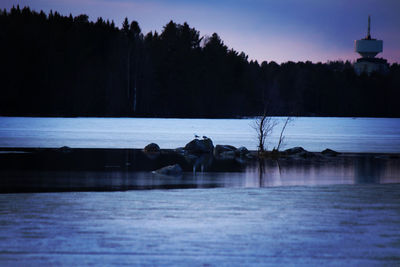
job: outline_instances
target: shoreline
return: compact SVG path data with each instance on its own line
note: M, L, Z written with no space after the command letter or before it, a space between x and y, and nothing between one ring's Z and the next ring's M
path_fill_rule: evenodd
M72 148L68 147L54 148L8 148L0 147L0 173L6 171L94 171L153 172L179 164L179 173L188 172L243 172L249 168L258 168L259 164L268 165L272 164L306 166L311 164L322 166L353 164L358 161L382 162L387 161L398 162L400 166L400 153L363 153L351 152L341 153L330 150L326 152L310 152L298 147L286 150L278 153L269 151L260 156L257 151L251 150L242 154L239 149L218 151L216 146L213 152L197 153L180 148L174 149L160 149L156 151L148 151L144 149L98 148Z
M182 150L162 149L157 152L146 152L142 149L125 149L73 148L64 147L60 148L0 148L0 193L55 192L84 191L116 191L162 189L210 188L221 187L268 187L275 183L279 184L296 185L304 183L312 185L343 184L364 184L399 183L398 174L400 170L400 153L341 153L337 155L328 155L320 153L304 152L300 154L276 158L269 157L263 158L258 157L256 151L250 151L244 156L229 152L223 156L210 153L196 154L182 153Z
M75 151L132 151L143 151L143 148L81 148L83 147L75 148L69 147L63 146L65 147L51 147L53 148L45 147L0 147L0 154L4 154L16 152L22 152L30 153L44 151L55 151L53 152L66 150ZM400 152L338 152L337 156L377 156L381 155L390 156L394 156L395 158L400 157ZM170 148L160 148L161 153L170 153L175 152L179 148L174 149ZM318 155L322 154L322 151L306 151ZM249 150L249 153L254 154L258 154L257 150ZM271 151L265 151L270 153Z

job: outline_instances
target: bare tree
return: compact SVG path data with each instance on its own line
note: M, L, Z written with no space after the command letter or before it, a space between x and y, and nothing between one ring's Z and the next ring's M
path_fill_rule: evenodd
M253 128L257 131L258 147L258 153L262 153L266 151L266 141L267 137L271 135L274 128L277 124L277 122L273 120L272 119L271 117L266 115L266 112L264 112L263 115L257 118L253 126Z
M286 119L281 131L278 143L276 150L276 151L280 151L279 150L281 146L282 145L283 145L285 137L284 134L284 132L288 124L293 121L293 118L291 117L287 117L287 119Z

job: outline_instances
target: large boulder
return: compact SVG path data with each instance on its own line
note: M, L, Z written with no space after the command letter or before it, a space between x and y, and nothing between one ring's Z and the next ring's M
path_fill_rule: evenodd
M218 156L219 160L220 159L226 160L235 159L236 155L235 151L223 151L225 152L221 152Z
M149 153L160 152L160 148L157 144L153 143L151 143L145 146L143 151L147 153Z
M210 138L206 138L201 140L199 139L194 139L187 144L186 145L184 149L188 152L191 153L212 153L214 148L214 146L212 141Z
M289 155L293 155L302 153L307 152L306 150L301 147L293 147L295 148L291 148L284 151L285 154Z
M213 158L212 154L208 153L204 153L202 154L198 154L195 158L193 157L189 162L193 167L193 172L199 171L203 172L208 170L208 168L212 165L213 161L214 158ZM186 158L188 159L191 157L189 156ZM194 156L196 155L190 154L188 154Z
M182 175L183 170L179 164L173 164L175 165L170 165L159 169L153 172L154 173L163 175L174 176L178 176Z
M221 153L228 152L236 152L237 148L233 146L229 145L216 145L214 149L214 155L217 156L221 154Z
M249 151L246 147L242 146L243 147L239 147L236 152L237 153L241 156L244 156L248 154L249 152Z
M308 159L315 158L319 157L315 153L307 151L301 147L293 147L295 148L291 148L284 151L285 155L296 158L301 158Z
M185 153L184 147L179 147L173 150L175 151L175 152L179 154L184 155Z
M64 146L59 148L56 150L62 153L68 153L72 152L72 149L71 148L67 146Z
M341 153L335 151L328 148L324 150L320 153L327 156L335 156Z
M293 155L296 157L307 159L317 158L318 157L317 154L316 154L312 152L306 151L302 151L304 152L301 152Z

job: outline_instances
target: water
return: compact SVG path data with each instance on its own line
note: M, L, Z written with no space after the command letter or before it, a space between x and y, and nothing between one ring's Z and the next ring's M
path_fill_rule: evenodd
M87 163L89 153L67 155L63 158L54 154L55 161L48 162L49 156L39 160L36 158L33 166L29 166L29 160L20 160L8 161L0 166L0 193L15 192L47 192L80 191L109 191L155 189L215 188L251 188L305 186L361 185L366 184L374 185L393 184L400 184L400 158L379 158L372 156L339 156L332 158L319 158L311 160L267 160L260 162L254 161L239 163L235 160L206 160L202 168L198 167L195 173L191 162L180 163L184 170L183 175L169 176L156 174L152 171L169 164L164 160L148 159L141 157L141 151L136 151L135 161L132 161L133 166L125 166L124 161L117 160L117 153L111 153L108 160L97 153L92 153L90 158L101 162L96 165ZM4 161L0 155L0 163ZM57 161L62 161L55 167ZM21 154L24 158L28 155ZM75 162L81 162L80 166Z
M22 193L0 194L0 266L31 266L58 265L62 266L113 265L225 266L272 265L321 265L325 264L353 266L388 265L396 267L400 262L400 157L369 155L355 156L350 155L302 160L298 159L267 160L263 162L251 161L242 165L243 171L228 172L238 167L235 160L219 162L215 159L205 169L218 165L222 172L186 172L178 177L158 175L150 172L163 159L146 158L142 151L132 151L128 158L135 158L132 166L123 166L127 150L89 150L47 153L42 152L37 157L32 153L3 153L0 157L0 175L0 189L16 188L22 191L67 191L62 193ZM93 159L97 164L88 166ZM61 161L58 166L53 166L56 161Z
M0 265L23 266L62 265L68 266L100 264L105 266L116 265L160 265L233 266L277 264L294 265L319 265L323 264L342 265L387 265L396 266L400 260L400 186L342 185L327 187L279 187L255 189L241 188L162 190L115 192L20 194L0 195Z
M255 119L154 119L132 118L36 118L14 117L0 117L0 147L58 147L67 146L75 148L142 148L149 143L154 142L158 143L161 148L171 148L182 147L193 138L195 134L208 136L217 144L228 144L236 146L245 146L254 151L257 146L256 132L252 127ZM287 128L286 132L285 147L301 146L310 151L321 151L328 148L343 152L385 152L400 153L400 118L299 118L294 120ZM276 128L268 144L270 150L276 145L284 118L277 117L273 119L281 122Z
M11 153L3 148L0 154L0 193L9 192L94 191L145 189L209 188L222 187L228 188L247 187L253 188L260 187L293 186L331 185L344 184L381 184L400 183L400 157L396 155L362 154L341 154L334 156L315 154L312 158L292 157L260 160L246 157L222 158L207 154L197 156L167 151L157 154L146 153L138 149L77 149L71 150L49 149L19 149L11 148ZM168 176L153 173L153 171L172 164L179 164L183 170L182 175Z
M163 149L182 146L193 137L194 133L211 137L216 144L244 145L253 150L256 146L255 133L251 126L253 120L133 119L97 118L18 118L0 117L0 147L12 147L0 151L0 192L43 192L0 194L0 266L11 266L164 265L176 266L321 265L369 266L374 265L398 266L400 261L400 158L396 155L361 155L347 154L334 157L322 156L309 159L284 159L263 161L238 159L220 160L207 156L196 158L174 157L185 168L182 176L172 177L156 175L152 170L171 163L167 156L150 157L139 150L108 150L96 149L56 150L14 149L13 147L60 147L125 148L142 147L151 142L157 142ZM400 119L298 118L287 129L287 147L300 146L312 151L320 151L328 147L340 151L365 152L400 152ZM279 130L272 135L275 144Z

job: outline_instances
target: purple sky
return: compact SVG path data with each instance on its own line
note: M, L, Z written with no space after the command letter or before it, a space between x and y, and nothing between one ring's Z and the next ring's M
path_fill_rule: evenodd
M89 15L91 21L101 16L105 19L115 20L116 25L120 26L124 17L138 21L144 33L156 30L160 32L165 24L171 19L178 23L188 22L190 26L199 30L201 35L211 35L214 31L219 34L227 46L246 53L250 59L256 59L260 62L265 61L275 61L279 63L289 61L302 61L325 62L329 60L355 60L358 56L353 50L353 40L365 37L367 28L367 18L370 13L372 17L371 36L384 41L384 51L377 56L385 58L390 62L400 62L400 0L240 0L232 1L222 0L216 1L206 0L200 1L164 0L10 0L1 0L0 7L8 9L18 4L22 7L27 5L38 11L42 9L47 12L51 9L65 15L70 13L74 16L85 13Z

